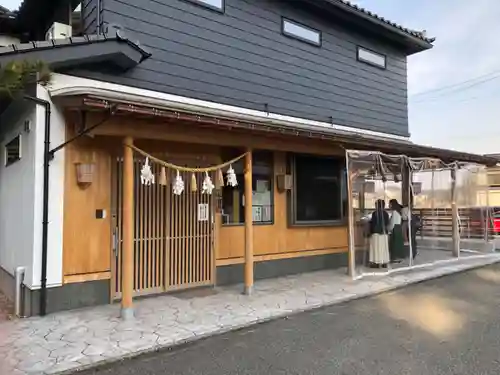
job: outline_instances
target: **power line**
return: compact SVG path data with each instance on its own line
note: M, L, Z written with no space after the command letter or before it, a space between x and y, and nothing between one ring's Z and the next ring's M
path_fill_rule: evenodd
M460 89L464 85L468 85L464 88L472 87L484 82L488 82L489 80L494 79L500 76L500 69L492 72L473 78L468 79L463 81L448 85L439 87L437 88L423 91L410 95L412 97L420 96L445 91L451 89Z
M449 104L457 104L467 102L483 99L481 100L485 100L498 97L500 94L499 92L497 92L491 95L490 94L486 95L478 95L470 97L466 97L458 100L450 100L445 103ZM424 100L416 100L414 101L410 100L409 103L410 105L431 104L437 104L437 103L433 103L430 101L436 101L439 103L443 103L442 102L438 100L443 98L443 96L438 97L428 98Z
M500 73L499 75L494 76L484 80L469 84L469 85L451 90L446 92L442 92L436 95L429 97L419 98L413 101L415 103L427 102L429 101L438 99L443 97L460 93L464 92L470 89L475 87L492 81L500 77Z

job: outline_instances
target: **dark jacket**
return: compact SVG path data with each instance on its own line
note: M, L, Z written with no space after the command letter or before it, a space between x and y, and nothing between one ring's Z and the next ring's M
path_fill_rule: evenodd
M375 234L387 234L387 226L389 223L390 217L389 219L389 214L384 210L376 210L372 213L372 217L370 221L370 235Z

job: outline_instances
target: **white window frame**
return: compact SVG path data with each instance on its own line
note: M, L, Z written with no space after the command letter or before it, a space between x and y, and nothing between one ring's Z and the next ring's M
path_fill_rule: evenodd
M225 0L218 0L220 1L220 5L216 5L212 4L213 0L187 0L187 1L200 6L222 13L224 13L225 9Z
M366 64L382 69L386 69L387 65L387 56L364 47L357 46L357 60ZM384 61L377 61L377 59L381 59Z
M282 17L282 33L286 36L315 46L320 47L322 43L322 32L319 30L305 25L287 18ZM314 38L309 38L300 34L299 32L294 32L293 28L294 29L301 30L307 33L311 33L317 35L317 40ZM289 27L287 31L287 25L291 26L292 30L291 31Z
M12 138L7 142L3 145L4 151L4 166L7 167L14 164L22 159L22 136L23 135L19 134L18 135ZM17 138L19 138L19 153L18 151L19 157L15 160L9 163L8 162L8 155L7 146Z

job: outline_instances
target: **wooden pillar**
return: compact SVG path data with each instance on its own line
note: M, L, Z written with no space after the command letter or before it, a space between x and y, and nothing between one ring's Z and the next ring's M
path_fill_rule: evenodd
M245 185L244 193L245 195L244 199L245 207L245 259L244 282L244 294L249 295L253 293L254 275L253 244L253 214L252 191L252 152L249 148L245 157L244 181Z
M126 137L124 141L123 183L123 235L122 258L122 296L121 315L123 319L128 320L133 318L134 314L132 298L133 293L134 247L134 171L133 150L128 146L133 145L133 137Z
M457 204L457 200L456 177L456 166L451 171L451 176L452 182L451 180L452 212L452 253L454 257L459 257L460 249L459 222L458 218L459 216L459 212Z

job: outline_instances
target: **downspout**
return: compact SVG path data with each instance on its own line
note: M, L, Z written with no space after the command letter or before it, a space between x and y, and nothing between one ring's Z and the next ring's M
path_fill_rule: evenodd
M101 4L100 0L96 0L97 11L96 28L96 33L97 35L101 34Z
M25 95L24 98L44 107L45 109L45 120L44 143L43 172L43 192L42 198L43 202L42 217L42 249L41 280L40 303L39 307L41 316L46 315L46 304L47 288L46 290L47 272L48 244L48 225L49 203L49 164L51 156L50 149L51 112L51 105L49 101L28 95Z

